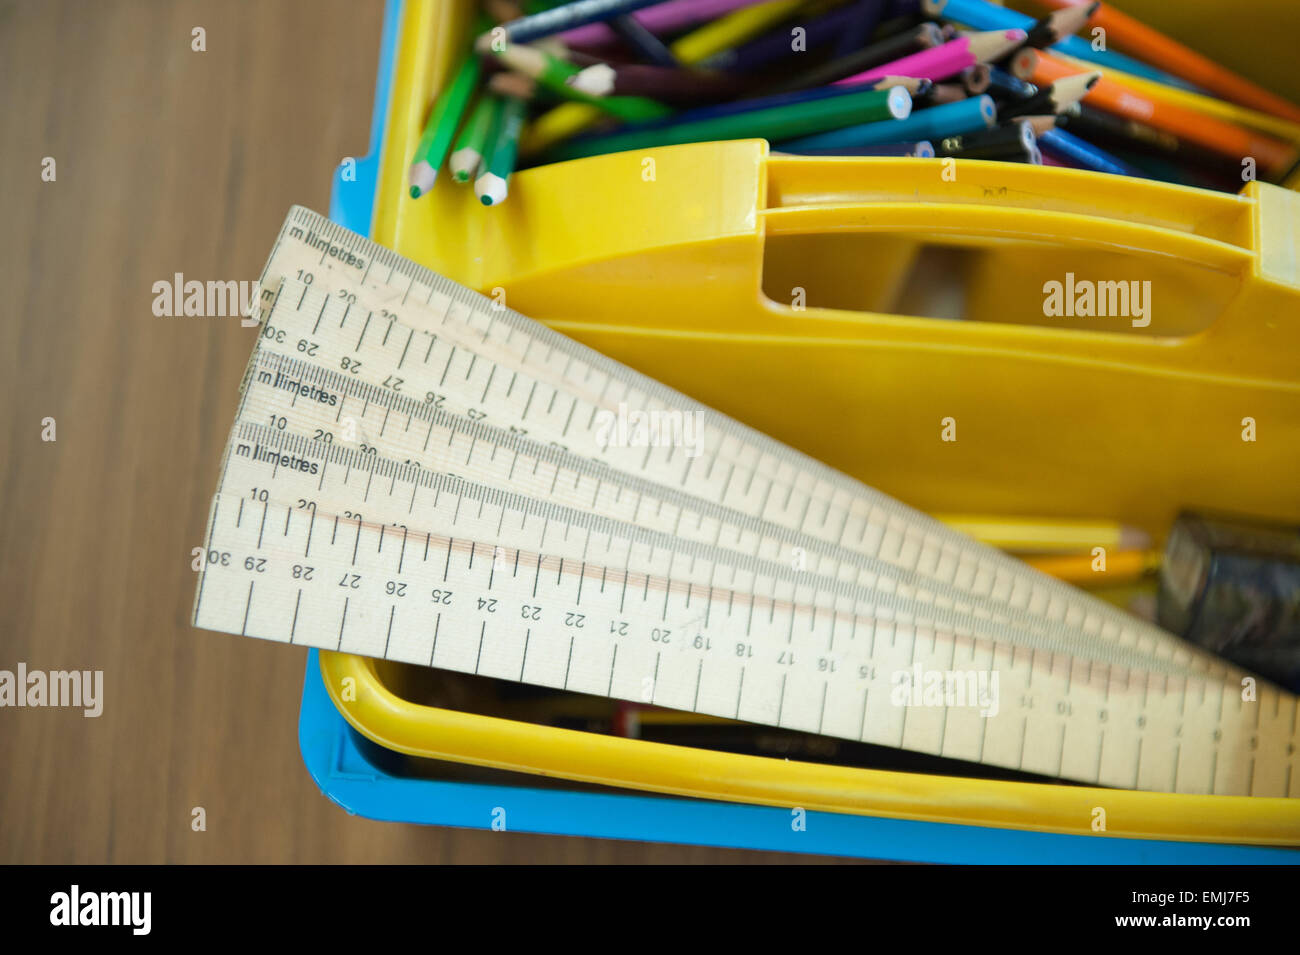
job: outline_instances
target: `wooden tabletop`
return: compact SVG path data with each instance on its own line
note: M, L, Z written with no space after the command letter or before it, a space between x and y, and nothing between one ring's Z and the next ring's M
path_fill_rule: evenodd
M195 583L190 551L198 545L253 332L235 318L155 317L153 284L181 273L189 280L254 280L290 204L327 211L330 174L337 162L366 148L383 4L338 0L167 3L160 0L0 2L0 310L0 669L103 670L103 715L93 719L71 709L0 708L0 862L641 862L806 861L808 857L378 823L349 816L317 791L297 752L297 715L305 662L303 649L194 630L189 623ZM206 811L206 832L191 829L194 807ZM54 418L54 441L42 440L46 418ZM195 28L202 28L205 51L193 51Z

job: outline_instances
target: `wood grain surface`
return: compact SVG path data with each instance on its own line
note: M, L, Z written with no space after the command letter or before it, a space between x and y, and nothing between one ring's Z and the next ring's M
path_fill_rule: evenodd
M0 3L0 310L0 669L103 669L105 703L97 720L68 709L0 708L0 862L756 862L808 860L776 854L383 824L349 816L319 793L302 765L295 738L305 650L191 629L191 548L198 545L253 332L232 318L155 318L152 285L177 273L200 280L255 280L290 203L327 211L330 170L366 147L383 4L350 0L214 0L210 2L26 0ZM207 832L191 831L191 810L206 809ZM206 52L191 51L191 30L206 30ZM56 181L41 181L43 158L56 160ZM45 417L56 419L56 441L41 440Z

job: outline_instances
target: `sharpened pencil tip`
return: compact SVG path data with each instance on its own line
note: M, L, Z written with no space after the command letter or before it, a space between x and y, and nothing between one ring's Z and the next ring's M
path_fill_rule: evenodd
M412 198L418 198L432 189L436 180L437 170L427 161L422 159L412 165L409 176L410 188Z
M507 180L493 173L484 173L475 181L475 191L483 205L488 206L499 204L505 200L508 191Z

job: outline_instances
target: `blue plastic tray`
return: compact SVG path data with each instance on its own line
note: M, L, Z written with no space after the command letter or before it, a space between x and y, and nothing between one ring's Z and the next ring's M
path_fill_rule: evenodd
M321 680L317 651L310 650L299 719L299 745L308 770L323 792L350 813L384 821L489 829L502 808L508 829L517 831L940 863L1200 864L1300 864L1300 852L1293 850L1063 835L813 812L806 814L806 829L795 831L789 810L699 800L488 785L391 775L365 755L375 745L361 738L336 710ZM344 180L342 167L334 174L330 218L360 234L369 234L402 0L388 0L383 23L381 52L368 156L355 160L355 179Z

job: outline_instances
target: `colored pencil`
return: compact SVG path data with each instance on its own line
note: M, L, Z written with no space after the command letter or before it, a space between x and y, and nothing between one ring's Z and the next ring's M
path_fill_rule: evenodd
M1114 114L1146 123L1240 160L1245 157L1254 157L1262 169L1275 172L1287 167L1294 158L1296 150L1287 144L1254 133L1246 128L1167 102L1156 101L1104 75L1089 92L1089 104ZM1012 61L1012 73L1042 86L1079 72L1071 66L1042 51L1025 49L1016 54Z
M652 128L621 131L602 136L588 137L562 145L556 152L555 160L563 160L614 152L703 141L749 138L786 139L837 128L853 123L906 118L913 108L910 94L900 86L878 90L865 90L859 93L755 109L693 121L685 120Z
M1088 554L1036 557L1027 558L1025 562L1041 572L1076 585L1101 587L1134 581L1157 571L1161 563L1161 552L1149 550L1122 550L1107 553L1104 571L1094 569L1095 558Z
M1083 99L1102 77L1099 71L1065 77L1040 90L1037 94L1019 102L1006 104L999 111L1000 118L1009 119L1021 116L1059 113Z
M819 87L924 50L939 47L943 41L940 29L934 23L924 23L912 29L881 40L847 56L836 58L798 74L774 87L774 92Z
M454 180L461 183L468 182L477 171L490 137L494 136L502 103L499 96L485 94L481 96L466 120L456 140L448 162Z
M922 0L922 7L928 15L952 21L974 30L1032 29L1035 24L1033 18L985 0ZM1094 50L1090 42L1076 35L1062 38L1052 49L1099 66L1109 66L1144 76L1149 79L1191 89L1195 88L1183 80L1111 50Z
M530 77L510 71L500 71L493 74L487 81L487 86L490 91L500 96L509 96L525 100L531 100L536 96L537 84L535 80Z
M832 86L774 94L697 107L660 120L638 124L636 130L645 130L670 127L685 122L692 123L777 107L807 103L854 94L868 88L883 89L893 86L902 86L913 95L931 81L907 77L903 78L887 77L869 86L840 87Z
M590 66L573 75L567 82L574 88L591 96L600 97L615 95L652 95L663 102L692 104L702 101L719 100L737 96L752 87L752 83L732 74L683 68L669 68L640 64L624 64L616 66L602 63Z
M804 0L767 0L765 2L743 7L673 42L670 46L671 51L682 63L694 63L751 39L798 12Z
M1202 113L1290 142L1300 142L1300 124L1207 95L1171 87L1109 67L1102 67L1098 70L1107 78L1115 81L1146 97L1159 102L1177 105L1196 112ZM1092 66L1065 55L1053 52L1054 58L1074 68L1074 72L1092 70Z
M849 85L872 81L886 75L914 76L939 81L959 74L962 70L980 63L1000 58L1023 44L1027 34L1022 29L969 34L955 39L936 48L922 51L836 81L836 85Z
M1039 88L1034 84L1023 80L997 67L991 67L990 72L990 85L987 92L1000 102L1017 102L1022 101L1036 94Z
M1027 121L1020 120L987 129L976 130L970 133L946 137L934 143L936 156L975 159L1001 159L1018 158L1022 160L1031 155L1037 144L1037 136L1032 124Z
M986 92L991 84L991 67L985 63L981 63L963 70L956 78L967 94L976 95Z
M1166 158L1124 147L1113 147L1108 145L1104 147L1112 156L1135 169L1141 177L1174 184L1235 193L1239 192L1243 182L1239 169L1231 176L1217 175L1200 167L1195 167L1185 163L1176 163Z
M845 56L859 49L866 44L880 20L885 8L885 0L854 0L845 9L848 14L844 27L839 35L834 52L834 56Z
M932 80L920 78L901 76L886 76L869 85L871 88L902 87L912 95L914 108L918 101L922 101L926 99L936 85ZM831 87L838 90L848 90L862 87Z
M930 84L930 88L914 92L914 99L917 105L927 107L961 101L968 98L969 94L959 83L937 83L927 80L923 81Z
M1088 22L1100 5L1100 0L1090 0L1090 2L1058 9L1036 22L1027 30L1028 36L1025 45L1036 48L1044 48L1055 44L1079 32Z
M937 514L936 519L982 542L1001 549L1018 552L1090 552L1095 546L1112 550L1148 548L1151 542L1149 535L1139 529L1111 520L1096 520L1044 517L1024 517L993 515Z
M468 55L459 67L451 83L436 99L417 147L409 173L410 196L419 198L433 188L439 169L447 157L458 125L480 76L481 62L478 56Z
M1066 129L1089 141L1109 149L1126 150L1195 167L1216 176L1240 179L1241 168L1238 162L1219 153L1143 123L1110 114L1083 104L1077 104L1062 113L1061 119Z
M609 62L622 62L611 57L607 59L569 48L555 37L547 37L532 43L528 45L579 69L598 63ZM502 68L499 60L493 58L486 60L484 66L485 70Z
M752 73L761 71L778 64L797 62L804 54L792 59L791 32L788 25L782 25L747 42L715 53L700 61L701 66L738 73ZM804 43L807 51L816 51L831 44L850 26L856 11L851 5L834 9L799 24L805 30ZM911 50L904 50L900 55Z
M932 141L992 126L996 119L996 109L991 98L985 94L958 102L919 110L904 118L850 126L777 144L777 149L788 150L858 147L887 143L925 139Z
M562 104L544 113L527 126L520 142L520 151L526 155L535 155L580 133L600 120L604 114L597 107L584 103L575 102ZM711 45L707 43L698 43L684 51L673 47L673 52L682 64L688 66L698 64L711 55ZM711 23L681 39L686 40L710 29Z
M562 97L585 103L626 121L636 122L671 115L672 109L646 97L594 96L570 84L569 80L581 72L577 67L534 46L516 43L511 43L495 54L499 61L512 70L531 77L543 88Z
M1130 164L1100 148L1060 128L1049 131L1038 137L1039 148L1045 153L1059 158L1063 158L1085 169L1119 175L1141 177L1141 173Z
M678 61L664 43L637 20L629 14L609 20L609 25L622 41L645 62L663 67L674 67L678 65Z
M681 31L718 18L739 8L752 4L755 0L669 0L629 14L650 32L662 35ZM615 44L619 38L608 24L599 22L566 30L559 35L565 43L573 47L599 47Z
M1119 49L1236 103L1300 123L1300 107L1268 91L1134 18L1102 2L1093 18L1094 25L1104 30L1109 41ZM1083 0L1034 0L1049 9L1060 9L1075 5ZM1266 28L1267 17L1259 23Z
M847 147L839 149L773 150L772 155L784 154L829 157L900 157L933 158L936 154L934 145L928 141L915 141L859 147Z
M525 43L597 21L603 21L653 5L659 0L575 0L569 3L512 20L500 25L499 29L504 31L504 38L511 43ZM491 52L492 36L486 33L478 39L478 52L483 53Z
M519 136L526 113L526 103L514 98L505 98L501 107L493 138L484 157L480 173L474 184L476 195L484 205L497 205L504 201L508 194L508 180L515 166Z
M1019 117L1016 121L1029 123L1036 136L1040 136L1049 130L1056 128L1062 123L1063 116L1054 114L1052 115Z

